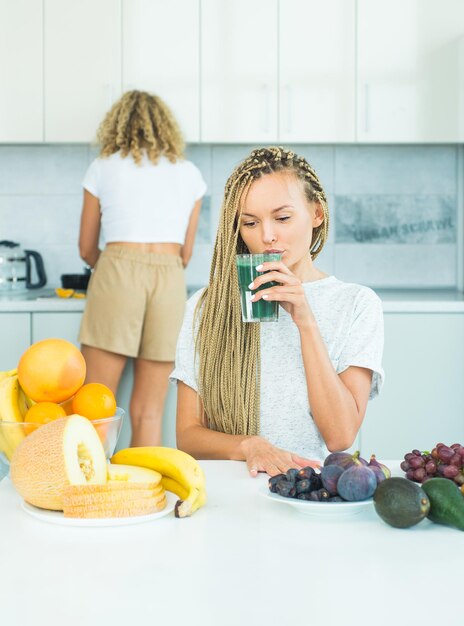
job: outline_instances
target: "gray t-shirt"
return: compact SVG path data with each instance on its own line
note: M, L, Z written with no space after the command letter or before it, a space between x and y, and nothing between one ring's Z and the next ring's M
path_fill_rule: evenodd
M260 435L278 447L308 458L323 460L327 454L327 448L313 420L309 405L305 370L302 357L299 331L289 314L281 307L279 311L279 322L260 323L261 343ZM351 366L367 367L373 371L370 399L378 395L383 384L384 374L381 364L384 338L382 305L378 296L369 288L360 285L339 281L333 275L319 280L303 284L308 302L314 315L334 369L339 374ZM177 345L175 368L171 376L171 381L179 380L197 391L198 367L194 360L193 318L195 307L201 294L201 289L188 300L184 319Z

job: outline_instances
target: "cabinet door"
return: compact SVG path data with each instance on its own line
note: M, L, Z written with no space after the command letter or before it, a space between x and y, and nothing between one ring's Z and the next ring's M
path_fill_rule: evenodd
M121 0L44 0L45 12L44 20L45 106L45 141L50 142L89 142L94 140L98 126L113 103L120 96L121 84Z
M0 343L1 347L0 354L0 370L9 370L15 368L24 351L28 348L31 342L30 331L30 313L0 313Z
M78 339L78 335L82 313L78 312L68 312L50 313L32 313L32 343L43 339L52 338L58 338L65 339L73 343L79 347Z
M277 0L202 0L201 9L201 137L203 142L268 142L277 140Z
M200 134L199 89L199 61L200 57L199 24L200 9L198 0L123 0L123 91L135 89L142 90L159 95L171 107L188 142L198 142Z
M385 314L385 338L384 367L386 374L384 390L379 397L369 403L361 434L363 456L373 453L382 458L402 458L404 454L412 449L429 450L437 443L441 441L449 445L456 442L464 443L464 314L421 314Z
M42 47L43 32L42 23L43 15L42 0L0 0L0 142L39 142L43 140L43 80Z
M358 114L357 118L358 140L370 142L462 142L464 138L464 3L460 0L358 0Z
M280 5L279 66L280 70L279 111L279 140L291 142L355 142L355 0L284 0Z

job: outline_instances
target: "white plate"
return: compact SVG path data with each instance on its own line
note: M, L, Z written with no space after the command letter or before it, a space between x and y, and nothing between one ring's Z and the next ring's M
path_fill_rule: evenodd
M166 491L166 497L167 501L166 506L163 510L152 514L128 517L124 518L96 518L92 519L70 518L64 517L63 512L42 509L25 502L22 503L23 510L30 515L44 522L66 526L93 527L105 527L138 524L155 520L165 516L172 512L178 499L176 495Z
M343 516L350 516L372 508L373 506L373 498L357 502L315 502L283 497L275 493L270 492L267 484L260 486L259 491L260 495L278 503L290 506L302 514L316 517L335 518Z

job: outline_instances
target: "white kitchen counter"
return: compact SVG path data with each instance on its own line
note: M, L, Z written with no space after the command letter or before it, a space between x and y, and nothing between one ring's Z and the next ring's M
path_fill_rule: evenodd
M209 503L190 518L176 519L171 515L149 523L111 528L79 528L50 525L29 516L21 508L21 501L7 478L0 483L0 522L1 622L6 625L67 626L127 625L151 624L155 626L291 626L358 626L442 625L445 614L459 624L462 611L461 577L464 533L425 520L409 530L393 529L380 520L373 509L343 520L320 521L300 514L289 507L265 499L257 493L267 477L249 478L244 463L223 461L201 462L206 474Z
M453 313L464 313L464 293L454 290L386 290L380 289L375 291L382 300L384 312L436 313L448 312ZM53 289L41 289L39 290L30 290L24 293L16 293L0 294L0 312L60 312L83 311L85 306L85 299L60 298L55 295ZM188 290L189 294L194 293L201 286L189 286Z

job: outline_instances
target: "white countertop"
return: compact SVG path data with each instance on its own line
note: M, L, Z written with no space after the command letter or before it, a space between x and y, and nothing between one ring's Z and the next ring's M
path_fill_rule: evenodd
M376 292L382 300L384 312L389 313L401 312L410 313L464 313L464 293L454 290L395 290L375 289ZM8 292L0 295L0 312L66 312L83 311L85 304L85 299L69 298L65 299L57 297L51 287L47 289L31 290L24 292ZM201 286L188 286L189 295L193 293Z
M6 625L65 626L136 626L140 624L204 626L351 626L442 625L444 613L459 624L462 611L461 577L464 533L425 520L409 530L394 529L382 522L373 509L343 520L320 522L260 496L258 490L267 482L264 474L255 479L248 477L244 462L202 461L207 480L208 504L189 518L177 519L170 515L145 524L108 528L79 528L50 525L26 514L21 508L21 501L7 478L0 483L0 532L1 622ZM398 463L385 461L394 469Z

